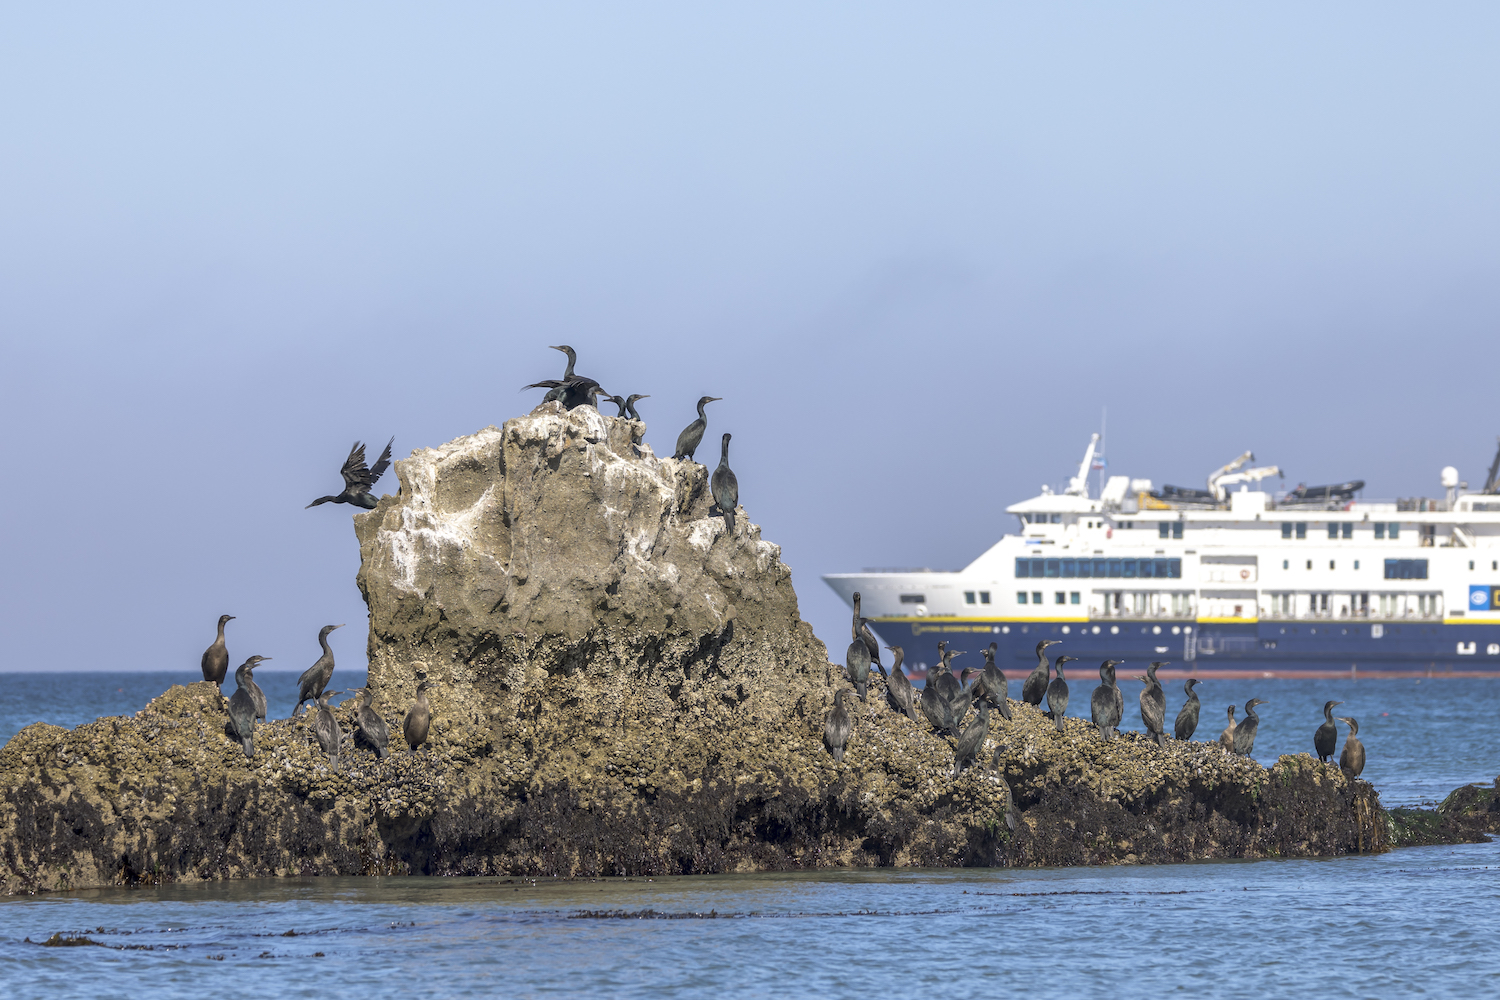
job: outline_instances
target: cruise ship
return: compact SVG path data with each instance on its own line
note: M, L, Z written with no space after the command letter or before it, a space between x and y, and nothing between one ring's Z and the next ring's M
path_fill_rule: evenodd
M1061 640L1050 653L1080 656L1083 675L1107 657L1136 664L1170 660L1162 676L1500 676L1500 452L1481 491L1470 492L1451 466L1442 470L1443 498L1363 500L1363 481L1271 491L1264 484L1282 473L1276 466L1253 467L1249 451L1208 476L1205 489L1153 485L1151 481L1111 475L1093 497L1088 484L1100 438L1095 433L1069 485L1008 506L1016 528L960 571L874 571L825 575L824 580L852 607L855 592L882 643L904 647L906 663L919 677L936 658L939 640L973 655L996 643L998 664L1014 677L1035 667L1038 640Z

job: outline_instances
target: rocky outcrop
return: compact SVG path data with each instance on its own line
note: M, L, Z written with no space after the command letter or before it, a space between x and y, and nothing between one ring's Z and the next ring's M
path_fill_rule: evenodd
M72 731L33 725L0 752L0 877L7 892L149 880L385 872L597 874L778 869L842 865L1045 865L1330 854L1386 849L1392 831L1373 789L1301 754L1266 769L1210 743L1156 745L1130 736L1105 744L1079 719L1060 735L1034 709L1016 704L1012 723L996 720L979 765L954 778L952 744L887 709L876 677L841 765L822 746L822 725L841 675L799 614L789 568L743 515L732 532L711 508L706 467L653 456L640 423L544 403L534 413L397 462L400 492L354 518L362 554L358 582L370 609L369 682L394 734L419 682L431 683L434 743L416 754L399 747L385 762L353 749L339 774L307 743L304 721L281 720L257 731L257 757L249 761L223 732L223 701L210 684L173 689L134 718L103 720Z

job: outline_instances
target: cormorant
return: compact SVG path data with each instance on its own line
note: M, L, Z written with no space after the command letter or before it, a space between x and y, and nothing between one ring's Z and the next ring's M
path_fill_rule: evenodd
M1350 728L1350 732L1345 741L1340 758L1340 768L1352 778L1358 778L1362 772L1365 762L1365 749L1357 736L1358 730L1358 721L1351 717L1340 717L1338 721L1344 721Z
M1098 728L1102 737L1107 740L1113 738L1122 717L1123 709L1123 695L1118 689L1114 667L1125 661L1105 660L1099 669L1101 683L1093 692L1091 698L1092 721Z
M299 700L294 708L293 717L297 715L304 703L317 701L319 695L330 680L334 667L334 657L327 640L328 635L334 630L344 625L326 625L319 631L318 640L323 652L316 662L299 677Z
M903 713L913 721L917 722L916 691L902 670L904 651L900 646L886 647L893 652L893 663L887 686L887 696L895 710Z
M1048 689L1050 666L1046 652L1050 645L1059 644L1062 640L1043 640L1037 643L1036 651L1039 663L1023 684L1022 694L1025 702L1033 706L1039 706Z
M430 685L429 681L424 681L418 685L415 701L405 717L403 725L403 735L410 748L414 751L427 740L431 718L430 707L426 693Z
M981 651L985 659L985 663L980 680L975 683L973 693L976 698L981 698L999 713L1001 717L1008 721L1012 719L1011 711L1008 706L1008 680L996 664L997 643L993 642Z
M955 760L953 776L958 777L969 763L974 762L988 734L990 705L987 701L981 701L975 721L964 730L955 748Z
M853 725L852 715L845 702L850 689L840 688L836 693L834 706L825 723L824 735L826 744L832 752L836 763L841 763Z
M1232 752L1234 748L1234 735L1236 728L1235 715L1236 707L1232 704L1227 707L1227 712L1228 724L1219 737L1219 741L1222 746Z
M703 396L697 403L698 418L687 426L679 436L673 458L679 460L684 459L693 460L696 449L701 442L707 427L707 421L704 408L708 402L721 400L722 397Z
M850 681L856 685L861 702L866 700L868 682L870 667L870 659L867 647L857 634L848 647L846 654L846 664ZM861 625L869 620L863 618L858 620Z
M642 420L636 409L634 404L640 399L650 398L649 394L631 394L625 401L625 409L628 416L634 420Z
M1065 678L1064 669L1065 663L1077 660L1079 658L1060 654L1055 663L1056 677L1049 683L1046 693L1048 706L1047 713L1052 718L1059 733L1064 732L1064 721L1069 700L1069 688Z
M246 684L255 707L255 717L262 722L267 721L267 702L265 694L251 675L247 674L246 679ZM271 660L269 657L252 656L246 663L252 667L258 666L259 662Z
M253 656L237 668L235 674L237 689L229 701L228 712L231 730L242 745L247 757L254 757L253 731L256 714L255 702L250 690L253 669L256 662L263 658Z
M607 398L616 405L618 409L617 418L622 418L627 416L626 412L627 402L625 398L619 395L612 395Z
M1009 830L1014 831L1017 825L1017 814L1011 789L1004 776L1004 764L1002 760L1003 747L997 746L991 758L990 766L1004 790L1006 809L1005 820Z
M388 756L388 748L389 734L386 722L372 707L373 693L368 686L357 689L362 696L361 704L357 713L358 735L375 750L378 758L383 759Z
M546 380L523 387L523 390L541 387L550 389L543 401L560 400L568 411L584 404L594 405L591 401L591 390L595 393L601 391L596 380L572 373L576 360L576 352L568 345L556 345L551 347L566 354L569 360L562 380Z
M1156 676L1157 669L1170 661L1155 661L1149 665L1147 675L1137 677L1147 685L1139 695L1141 717L1147 732L1156 742L1158 746L1165 747L1166 741L1164 727L1166 699L1162 686Z
M1175 722L1175 738L1181 741L1190 740L1194 734L1198 725L1200 709L1200 701L1193 688L1200 682L1198 678L1189 678L1185 681L1184 690L1187 698L1178 715Z
M738 489L737 478L728 463L728 455L731 433L725 432L722 438L721 461L711 476L710 485L711 495L724 517L728 532L732 534L734 530L735 511L738 501Z
M330 502L351 504L367 509L376 508L377 500L369 493L389 466L393 436L377 460L373 468L367 468L363 443L356 441L341 468L341 475L346 485L339 495L321 497L308 504L307 508Z
M1320 760L1326 763L1333 755L1337 746L1337 727L1331 713L1333 707L1343 704L1343 702L1330 700L1326 702L1323 708L1325 722L1318 727L1314 736L1314 746Z
M929 675L928 685L935 686L938 695L942 698L947 721L947 729L955 736L959 735L969 703L968 695L959 678L952 673L951 660L965 652L945 648L942 653L942 667L937 672L936 679Z
M317 697L316 701L318 708L313 725L313 732L320 746L327 755L330 765L335 771L339 771L339 753L342 736L342 731L336 718L328 706L328 697L344 692L323 690Z
M856 591L853 595L854 613L854 638L862 638L870 652L870 658L872 663L881 670L882 676L885 676L885 670L881 663L880 646L870 629L866 626L858 624L861 617L861 595Z
M221 615L218 622L216 639L205 651L200 662L204 678L220 687L227 673L228 657L224 633L226 623L236 617L229 615Z
M541 387L549 390L542 402L561 400L563 385L574 377L574 369L576 362L576 352L569 345L549 345L551 349L559 350L565 353L568 360L562 380L546 380L523 387L522 390Z
M948 665L950 659L946 652L947 641L939 641L940 662L929 669L919 701L919 707L934 729L940 732L952 731L955 726L952 716L953 710L947 694L950 687L962 692L961 685L952 675ZM945 677L947 686L942 682Z
M1255 711L1256 706L1267 703L1263 699L1253 698L1244 706L1245 717L1235 727L1233 739L1233 748L1236 753L1248 756L1252 753L1258 725L1258 716Z

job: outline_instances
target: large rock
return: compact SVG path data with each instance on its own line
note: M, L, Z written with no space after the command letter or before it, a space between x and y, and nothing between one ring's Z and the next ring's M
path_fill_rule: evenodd
M396 463L401 492L354 518L363 558L357 581L370 607L370 684L394 734L419 681L432 682L433 744L414 754L399 746L385 762L355 748L338 774L308 742L304 720L280 720L257 731L258 756L248 761L223 731L223 701L210 684L173 689L132 718L99 721L72 731L33 725L0 751L0 874L6 893L114 883L272 875L412 872L590 874L714 871L852 865L1066 864L1328 854L1386 849L1393 830L1372 788L1300 754L1267 769L1209 743L1156 745L1130 736L1105 744L1079 719L1059 735L1036 710L1014 703L1014 722L997 720L977 766L954 778L952 744L889 710L877 676L841 765L822 746L822 724L842 675L799 615L789 568L742 513L733 533L711 508L706 467L653 456L641 423L545 404L533 413Z

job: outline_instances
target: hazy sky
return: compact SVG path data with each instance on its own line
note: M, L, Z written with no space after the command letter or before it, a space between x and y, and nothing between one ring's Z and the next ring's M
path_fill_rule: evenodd
M1438 469L1451 462L1477 487L1500 431L1497 401L1500 10L1490 4L387 4L0 5L0 436L6 458L0 500L0 669L195 668L219 613L235 613L230 650L301 670L316 658L315 630L332 622L341 663L362 664L365 634L349 508L302 506L338 486L337 468L351 441L395 439L400 456L525 412L539 400L518 386L559 372L551 342L577 346L582 370L619 392L644 392L649 442L668 451L698 395L714 394L709 436L731 429L744 508L791 565L804 613L824 639L842 643L848 614L818 576L872 566L961 567L1014 526L1002 507L1068 478L1107 404L1111 471L1190 485L1247 447L1297 481L1369 480L1368 497L1439 493Z

